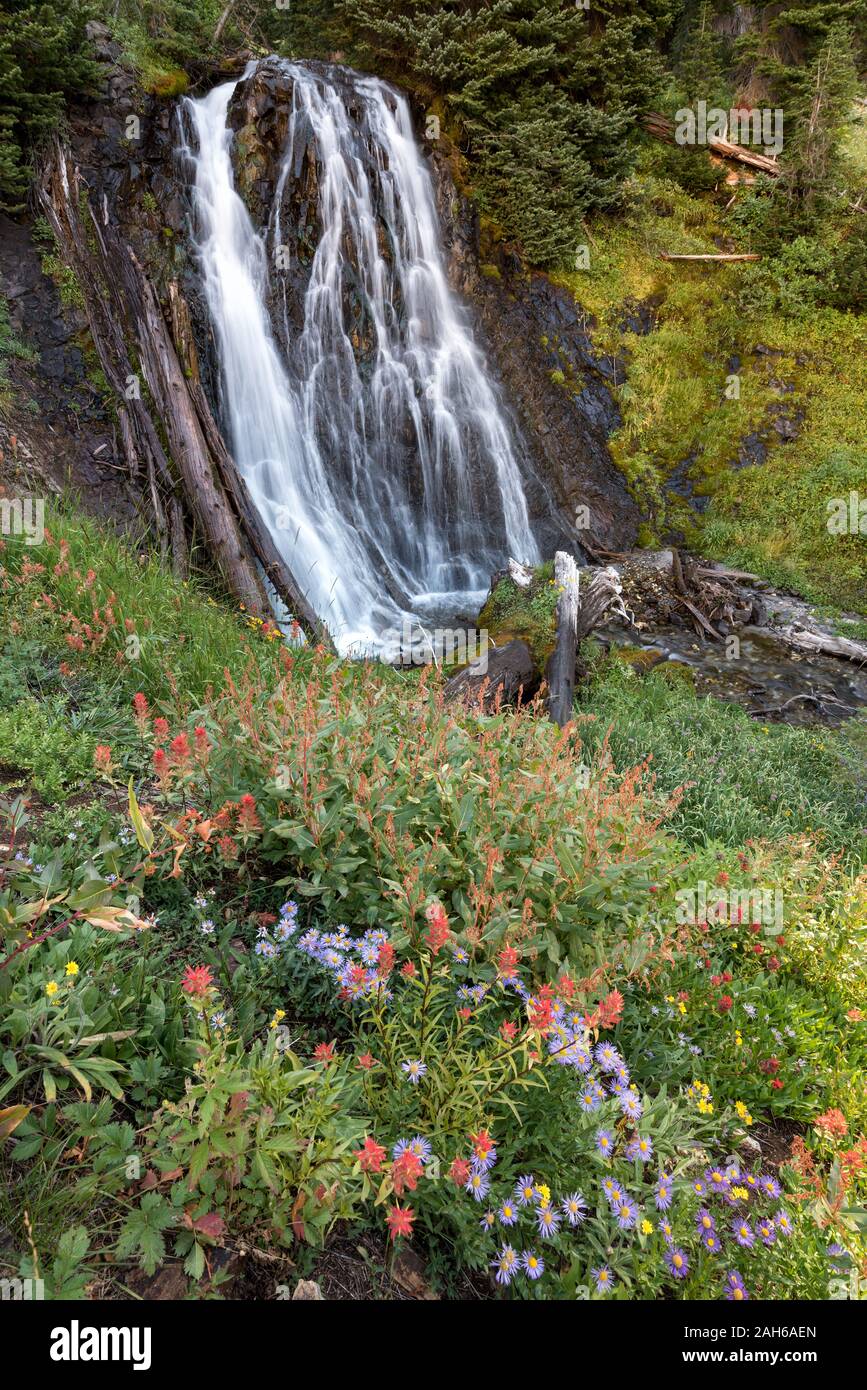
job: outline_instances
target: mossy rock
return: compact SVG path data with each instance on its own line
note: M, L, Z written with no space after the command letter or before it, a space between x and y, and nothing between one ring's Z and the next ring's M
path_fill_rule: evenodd
M182 95L188 90L190 83L188 75L181 69L159 69L153 68L146 71L142 79L142 85L145 91L158 98L165 99L171 99Z
M657 650L632 646L614 647L613 655L616 660L640 674L644 674L665 661L663 654Z
M539 669L543 669L554 646L556 634L556 608L558 593L553 577L553 563L548 563L534 569L531 584L525 588L520 587L507 575L501 578L490 594L478 618L479 628L487 631L491 640L500 645L512 640L522 640L527 644Z

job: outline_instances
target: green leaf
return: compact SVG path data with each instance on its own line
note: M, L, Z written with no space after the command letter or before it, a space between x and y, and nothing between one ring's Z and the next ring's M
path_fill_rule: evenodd
M129 809L130 818L140 845L148 854L152 850L154 839L153 831L142 815L135 795L132 776L130 778L128 787Z

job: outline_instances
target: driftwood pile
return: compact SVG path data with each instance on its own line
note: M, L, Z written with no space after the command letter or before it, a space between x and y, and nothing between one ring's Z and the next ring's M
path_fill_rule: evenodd
M189 311L177 281L170 284L168 309L165 315L150 279L111 219L105 202L99 216L93 209L86 186L67 149L57 140L51 149L39 182L39 199L65 260L82 290L92 339L104 374L114 395L124 457L131 476L146 480L160 544L178 574L185 572L188 562L187 528L192 524L232 593L254 614L270 617L269 587L308 631L328 641L303 591L276 548L223 441L200 382Z

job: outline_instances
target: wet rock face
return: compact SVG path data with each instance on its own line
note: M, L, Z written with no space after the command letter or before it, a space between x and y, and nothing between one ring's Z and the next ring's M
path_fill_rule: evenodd
M580 505L589 508L588 540L595 546L616 551L634 546L641 515L610 455L606 440L621 421L610 387L622 377L623 366L595 352L580 307L568 289L555 284L544 274L526 269L517 256L498 246L493 264L481 265L479 220L472 203L457 194L445 159L434 153L432 163L451 282L472 303L488 358L522 427L539 474L553 496L567 526L573 523ZM549 536L550 551L567 542L569 532Z

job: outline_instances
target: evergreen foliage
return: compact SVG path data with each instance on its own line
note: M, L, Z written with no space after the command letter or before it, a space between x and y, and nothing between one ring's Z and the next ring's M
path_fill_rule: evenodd
M85 0L68 0L64 6L27 0L3 0L0 9L0 207L14 211L21 208L28 188L28 150L33 144L45 138L63 114L66 98L89 90L95 77L95 68L86 51L85 26L93 7Z

